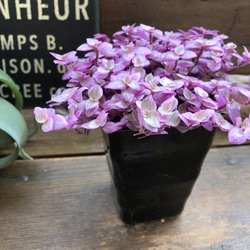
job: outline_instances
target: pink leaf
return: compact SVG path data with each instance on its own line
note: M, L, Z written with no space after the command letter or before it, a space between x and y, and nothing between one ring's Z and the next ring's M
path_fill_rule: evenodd
M154 110L155 112L156 108L156 104L151 95L149 96L143 100L141 104L141 108L144 110Z
M121 129L122 127L122 126L115 124L117 123L111 122L107 122L103 128L102 129L105 133L110 134L108 133L112 133Z
M250 126L248 126L244 131L244 137L249 140L250 140Z
M42 126L42 131L44 132L48 132L53 130L53 119L51 118L49 118L46 123L45 122Z
M194 120L200 122L205 122L209 121L209 120L212 116L214 114L214 110L208 109L204 110L201 110L195 113L193 117Z
M235 127L231 129L228 134L229 142L236 144L243 144L246 140L245 136L244 138L244 134L242 130L242 129Z
M144 121L151 126L157 128L161 127L160 126L158 113L155 111L151 111L147 112L143 111Z
M247 90L241 87L236 87L232 89L232 95L235 100L239 103L245 105L243 104L248 104L249 102L250 96L250 92Z
M42 108L38 107L37 106L34 110L35 118L38 123L42 123L46 122L49 118L49 116L47 110L47 109Z
M68 124L68 123L65 118L66 117L61 116L63 115L56 114L53 118L53 130L59 130L65 128Z

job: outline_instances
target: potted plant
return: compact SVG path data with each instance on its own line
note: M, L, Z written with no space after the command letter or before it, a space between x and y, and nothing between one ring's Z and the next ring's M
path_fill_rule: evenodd
M88 39L74 51L62 55L51 53L55 58L55 63L65 65L66 72L61 79L68 81L65 90L58 89L49 102L49 108L36 107L34 111L37 122L42 123L43 132L65 128L74 129L85 135L91 130L101 128L107 136L108 152L108 160L121 210L121 216L124 221L131 223L175 215L180 213L199 173L204 158L210 147L216 127L228 133L229 141L240 145L250 138L250 126L248 117L243 120L240 113L241 105L249 105L250 95L250 87L243 88L227 80L227 74L250 63L250 54L245 46L242 56L237 52L235 43L225 41L228 37L213 30L195 27L187 31L165 32L143 24L122 26L122 30L113 34L113 41L102 33ZM83 52L83 56L78 55Z
M6 100L0 97L0 143L1 147L5 147L6 145L13 144L14 146L14 151L9 155L0 158L0 169L4 168L10 165L20 156L25 159L32 159L24 150L23 148L27 140L28 136L28 131L26 123L23 117L20 112L23 106L23 100L22 96L17 87L17 86L11 77L6 73L0 69L0 81L4 83L9 86L15 96L15 106Z

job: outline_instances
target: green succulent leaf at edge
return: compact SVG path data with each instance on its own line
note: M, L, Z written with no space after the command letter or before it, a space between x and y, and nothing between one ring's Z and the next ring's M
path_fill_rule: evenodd
M23 117L19 111L22 109L23 103L23 99L21 94L18 89L16 84L10 76L0 69L0 81L8 85L13 92L15 96L15 103L16 107L7 101L0 97L0 144L14 143L15 149L10 155L0 158L0 169L8 166L18 158L18 155L25 159L33 159L24 151L23 147L27 140L28 135L27 126Z
M16 108L20 111L22 109L23 105L23 98L17 86L11 77L6 73L2 70L0 68L0 81L2 81L4 83L11 89L15 96L15 104Z
M27 158L32 159L24 152L23 151L23 147L25 144L27 140L28 135L27 126L23 117L19 111L11 104L7 101L2 98L0 98L0 118L1 116L0 123L0 130L4 133L13 139L14 143L15 149L11 154L2 158L0 158L0 169L9 166L12 162L18 158L18 155L25 156L25 158ZM0 140L1 142L1 137Z

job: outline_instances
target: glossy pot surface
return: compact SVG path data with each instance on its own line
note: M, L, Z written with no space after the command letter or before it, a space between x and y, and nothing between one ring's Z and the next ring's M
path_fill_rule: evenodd
M200 172L203 161L212 143L215 131L210 132L201 127L183 134L175 129L169 129L167 135L154 135L140 139L132 134L136 133L129 130L123 130L107 135L108 157L108 163L115 189L116 197L119 205L120 215L123 221L127 223L132 223L143 222L177 215L181 213L184 207L186 201Z

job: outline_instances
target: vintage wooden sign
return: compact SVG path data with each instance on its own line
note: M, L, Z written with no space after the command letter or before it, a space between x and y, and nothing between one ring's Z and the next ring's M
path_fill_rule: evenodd
M18 85L24 98L24 107L28 108L36 106L44 106L46 101L50 99L50 95L58 88L65 85L61 78L64 71L63 67L53 64L54 59L49 52L53 52L61 54L74 50L81 44L84 43L87 37L92 37L99 29L99 17L98 0L0 0L0 67L12 77ZM6 85L0 83L0 96L11 101L13 98L10 91Z

